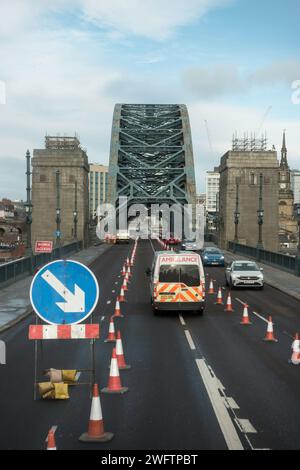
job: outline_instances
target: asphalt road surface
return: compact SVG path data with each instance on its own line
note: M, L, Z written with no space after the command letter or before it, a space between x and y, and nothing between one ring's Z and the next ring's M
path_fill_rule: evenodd
M213 449L300 449L300 368L289 363L293 335L300 330L299 302L268 286L263 291L239 289L232 292L234 313L226 313L223 306L215 305L216 295L207 296L207 307L203 317L192 314L168 313L154 317L150 303L149 282L144 270L152 263L153 249L158 250L160 245L143 240L138 244L136 260L126 302L121 307L124 318L115 320L116 328L121 330L126 360L133 368L121 372L122 384L130 388L127 394L121 395L101 395L105 429L115 434L114 440L105 444L85 444L78 441L79 436L87 430L91 402L89 386L85 385L70 388L70 399L66 401L33 400L34 354L34 342L28 340L28 326L36 320L33 315L1 336L7 343L7 366L0 366L0 449L43 449L49 427L57 425L56 444L59 449L160 449L166 450ZM107 335L110 316L114 313L115 300L120 290L122 265L133 245L119 245L112 247L95 261L91 267L98 279L100 287L100 299L92 320L100 323L101 332L100 339L96 341L96 381L101 388L107 385L112 344L103 342ZM88 368L90 359L90 341L52 341L44 341L39 356L39 371L50 367L69 369ZM223 286L224 303L226 299L224 268L206 268L207 280L213 277L216 287ZM278 343L270 344L263 341L267 326L265 319L272 314ZM244 302L248 303L252 325L248 327L240 326ZM79 380L85 381L90 377L84 372Z

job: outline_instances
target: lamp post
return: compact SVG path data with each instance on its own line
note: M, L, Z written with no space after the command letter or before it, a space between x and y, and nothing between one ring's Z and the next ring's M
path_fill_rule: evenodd
M259 208L257 212L258 227L259 231L257 249L264 249L262 235L262 231L264 220L263 198L263 175L261 172L260 177L259 200Z
M298 224L298 243L296 259L295 271L295 275L300 276L300 205L297 205L296 212L295 210Z
M30 167L31 165L31 158L29 150L27 150L26 155L26 167L27 185L26 189L27 195L27 197L25 205L26 216L27 232L27 248L28 256L32 257L32 249L31 236L32 214L31 189L31 179L30 181L31 175Z
M236 245L239 241L238 230L240 218L239 203L239 183L237 180L236 185L236 206L234 215L235 231L235 237L234 239Z
M61 218L60 197L60 172L58 169L56 172L56 246L60 249L61 229ZM59 253L59 258L60 256L60 251Z
M74 239L77 240L77 225L78 219L77 202L77 181L75 181L75 187L74 204L73 220L74 224Z

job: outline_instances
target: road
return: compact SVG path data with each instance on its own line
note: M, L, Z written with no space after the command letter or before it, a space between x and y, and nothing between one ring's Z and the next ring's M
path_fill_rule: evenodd
M157 317L153 316L149 300L148 280L144 271L152 262L153 250L149 240L138 243L137 255L126 303L121 306L125 318L115 320L116 326L121 330L126 360L133 368L121 372L122 383L130 389L125 395L100 395L106 430L115 433L114 440L105 444L85 444L78 441L79 435L87 430L90 407L89 387L85 385L71 389L69 401L33 401L34 343L28 340L28 326L35 321L33 315L1 336L7 343L7 366L0 366L0 449L43 449L48 428L57 424L56 442L59 449L186 449L296 449L300 447L300 369L288 363L293 334L300 329L299 314L299 302L266 285L265 291L234 290L232 294L234 313L224 313L224 307L215 305L216 295L207 297L207 307L203 318L193 314L165 314ZM96 343L96 380L102 388L107 385L112 345L103 342L107 335L109 321L121 283L120 269L132 246L120 245L112 247L93 263L92 268L100 283L100 299L92 320L100 322L101 336ZM90 349L87 341L44 341L40 368L85 368L89 365ZM267 325L264 320L269 314L273 315L275 334L279 341L274 345L263 342ZM225 301L224 268L206 268L207 279L214 278L216 287L222 286ZM252 326L244 327L240 325L243 308L241 302L248 302ZM154 249L159 249L158 243L154 242Z

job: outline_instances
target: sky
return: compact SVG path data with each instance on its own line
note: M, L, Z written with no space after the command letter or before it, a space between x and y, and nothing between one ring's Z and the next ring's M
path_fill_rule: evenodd
M115 103L182 103L188 106L192 131L197 189L198 193L205 192L205 172L219 164L220 157L231 148L232 134L236 132L240 135L267 132L270 149L274 145L280 154L283 129L286 129L289 162L292 168L300 168L300 92L291 88L296 80L300 89L300 0L188 0L51 0L0 0L0 196L23 200L26 194L25 155L27 149L44 148L44 135L71 135L78 134L91 162L108 164L112 117Z

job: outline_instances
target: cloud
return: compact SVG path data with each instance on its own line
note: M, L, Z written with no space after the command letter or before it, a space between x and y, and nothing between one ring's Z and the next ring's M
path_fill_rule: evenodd
M245 84L242 79L237 68L233 65L223 64L225 65L219 65L209 68L199 67L186 70L183 74L183 84L194 94L200 97L206 98L219 97L228 94L243 92L245 88Z
M176 28L186 25L200 18L210 10L216 7L228 4L230 0L171 0L153 0L149 1L133 0L81 0L82 7L87 20L92 21L97 25L101 27L105 27L128 34L150 38L156 40L163 40L171 36Z
M254 88L265 86L275 86L281 83L287 84L290 88L293 81L300 78L300 60L290 59L284 61L271 63L266 66L253 71L241 72L237 66L232 64L223 64L206 67L195 67L185 70L182 75L182 82L186 89L199 99L209 99L227 95L234 95L247 92Z

